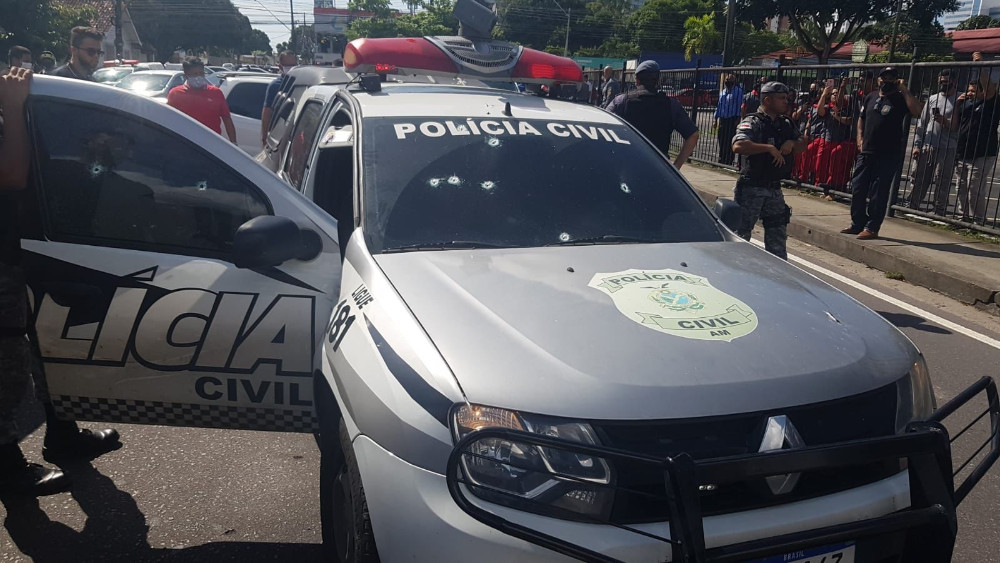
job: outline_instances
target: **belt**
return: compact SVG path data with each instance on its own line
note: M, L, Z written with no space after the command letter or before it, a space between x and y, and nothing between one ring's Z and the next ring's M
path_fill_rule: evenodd
M741 177L738 181L738 183L744 186L765 188L778 189L782 188L782 184L780 180L776 181L756 181L748 179Z

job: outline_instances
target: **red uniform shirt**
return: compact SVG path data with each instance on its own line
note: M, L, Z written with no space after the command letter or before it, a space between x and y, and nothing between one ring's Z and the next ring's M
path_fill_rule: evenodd
M203 89L191 88L186 84L172 88L168 94L167 100L168 104L198 121L221 135L220 120L230 116L230 110L224 95L219 88L209 85Z

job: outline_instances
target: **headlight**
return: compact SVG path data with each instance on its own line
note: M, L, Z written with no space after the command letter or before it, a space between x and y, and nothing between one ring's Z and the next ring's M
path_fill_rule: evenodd
M573 513L590 517L608 517L614 493L607 485L612 481L611 469L606 460L553 448L540 447L503 439L488 438L472 442L462 460L462 469L469 482L480 487L469 487L475 495L489 501L519 509L564 518L571 518ZM453 428L457 441L476 431L488 428L508 428L590 445L600 444L596 434L589 424L565 419L520 413L500 408L475 405L462 405L453 412ZM568 476L574 479L558 478L555 474Z
M913 365L909 373L897 383L897 404L896 431L901 433L909 422L927 420L936 408L936 402L927 366L922 354Z

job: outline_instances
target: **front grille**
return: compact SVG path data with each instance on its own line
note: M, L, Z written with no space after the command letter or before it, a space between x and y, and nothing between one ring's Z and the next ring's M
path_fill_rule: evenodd
M859 439L891 435L895 432L897 393L895 383L869 392L831 401L754 413L691 419L634 422L592 421L604 446L661 457L687 453L697 460L754 453L759 449L767 420L770 416L786 415L796 428L806 445L812 446ZM838 492L880 480L899 472L900 464L894 461L803 473L793 491L779 495L773 494L763 478L716 485L715 489L701 491L702 512L705 516L735 512L797 501ZM613 522L623 524L663 521L669 519L663 473L647 466L616 463L617 491L611 517Z

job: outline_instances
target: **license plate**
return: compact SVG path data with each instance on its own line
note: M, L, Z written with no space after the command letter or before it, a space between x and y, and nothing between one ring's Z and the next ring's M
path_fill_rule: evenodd
M804 550L753 561L752 563L854 563L855 545L851 543L830 546L826 546Z

